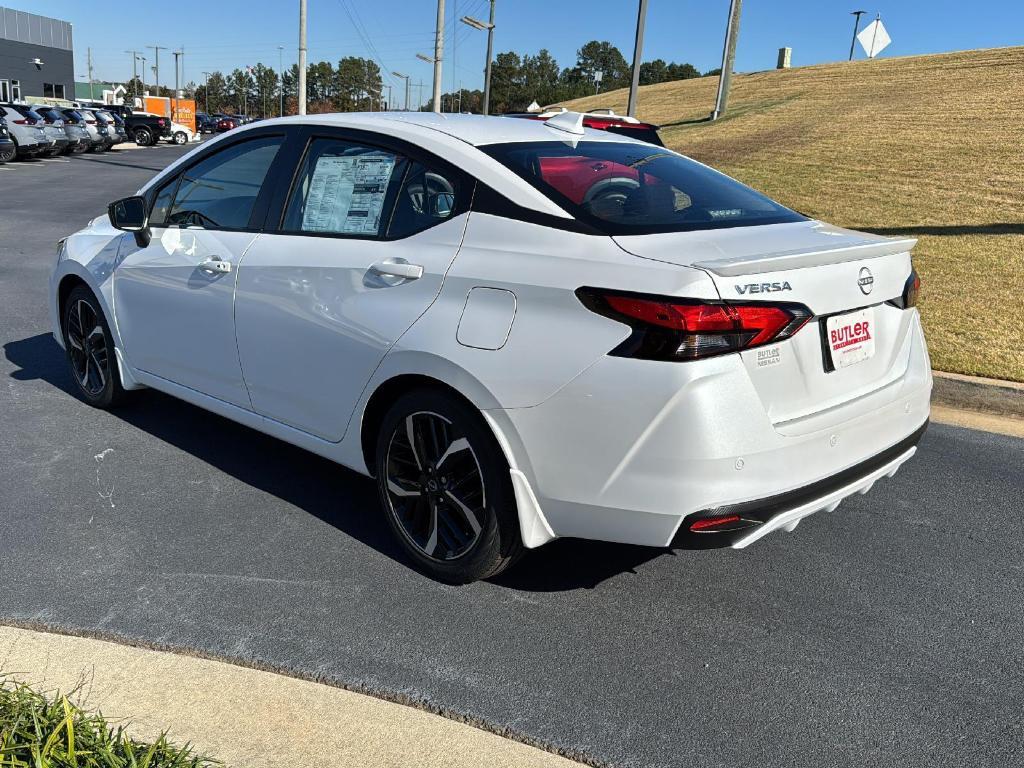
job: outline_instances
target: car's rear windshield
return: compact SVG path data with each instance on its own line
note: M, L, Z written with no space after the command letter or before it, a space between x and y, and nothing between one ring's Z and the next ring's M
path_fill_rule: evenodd
M573 145L569 140L488 145L480 148L520 176L578 219L609 235L618 235L678 232L804 221L804 217L725 175L675 153L645 143L584 141Z

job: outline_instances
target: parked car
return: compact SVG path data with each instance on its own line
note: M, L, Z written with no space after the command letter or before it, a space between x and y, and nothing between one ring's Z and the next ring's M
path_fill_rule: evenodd
M706 166L661 147L583 126L584 115L563 112L545 122L414 112L322 115L264 121L198 149L61 243L50 285L49 318L82 399L98 407L114 407L131 389L150 386L376 477L384 517L411 561L440 580L462 582L498 574L524 551L559 537L581 537L639 545L743 548L892 476L912 457L928 422L931 372L916 302L920 283L911 261L914 239L892 239L811 220Z
M634 117L617 115L610 109L600 109L586 113L582 113L584 117L583 123L585 127L603 130L616 134L626 136L659 146L664 146L658 131L658 126L640 121ZM565 107L556 107L540 113L509 113L503 116L544 121L568 111Z
M189 127L172 121L171 126L171 131L170 136L165 137L166 140L177 145L181 145L200 140L200 135L192 131Z
M47 119L46 115L36 111L34 107L26 105L19 105L18 108L25 117L36 120L38 124L43 126L44 134L53 142L50 148L41 151L39 155L43 157L54 157L64 153L68 148L70 141L63 127L63 120L57 120Z
M56 145L56 141L46 135L43 122L38 115L30 116L23 113L24 106L10 103L1 103L0 108L0 116L6 119L10 137L16 146L16 157L29 158L42 154L47 156Z
M128 139L141 146L149 146L154 144L161 138L170 135L170 122L168 118L141 111L137 111L130 107L123 105L105 105L101 108L111 112L116 112L124 121Z
M105 110L93 110L96 117L104 123L108 130L108 149L118 144L123 143L126 139L126 135L122 135L118 130L117 122L113 114Z
M239 125L238 121L234 117L228 116L222 116L217 121L215 125L215 131L218 133L223 133L238 127Z
M58 128L64 133L66 143L62 150L62 154L79 154L86 151L90 145L89 133L84 126L67 118L58 108L47 105L33 105L32 109L41 116L47 126Z
M86 151L98 153L105 152L109 146L109 130L106 122L98 118L92 110L81 108L76 109L66 108L61 110L65 117L76 121L85 127L89 135L90 146Z
M6 118L0 116L0 164L9 162L15 158L17 153L17 147L11 138L7 127Z
M119 144L130 140L125 122L122 116L117 111L109 110L104 110L105 113L110 115L113 121L116 132L120 140Z
M196 121L197 131L201 134L213 134L216 130L216 120L208 114L202 113L196 113Z

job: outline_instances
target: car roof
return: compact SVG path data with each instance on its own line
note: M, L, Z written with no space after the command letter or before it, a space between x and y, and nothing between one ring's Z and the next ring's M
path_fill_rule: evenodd
M630 142L634 139L584 127L582 134L573 134L548 125L545 121L529 120L508 120L501 117L451 113L415 112L371 112L367 113L333 113L277 118L261 122L262 125L284 122L333 125L386 132L394 129L396 122L440 132L474 146L502 143L572 140Z

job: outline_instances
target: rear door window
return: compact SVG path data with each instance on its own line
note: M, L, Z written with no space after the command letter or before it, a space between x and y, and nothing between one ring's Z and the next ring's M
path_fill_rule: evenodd
M284 215L282 231L288 232L376 238L381 235L390 214L396 189L404 174L407 162L403 157L387 150L341 139L315 138L309 145Z

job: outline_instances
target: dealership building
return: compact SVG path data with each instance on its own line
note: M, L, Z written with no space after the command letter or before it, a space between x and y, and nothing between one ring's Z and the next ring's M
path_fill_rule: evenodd
M71 23L12 9L0 7L0 102L19 101L31 101L39 99L74 99L74 63Z

